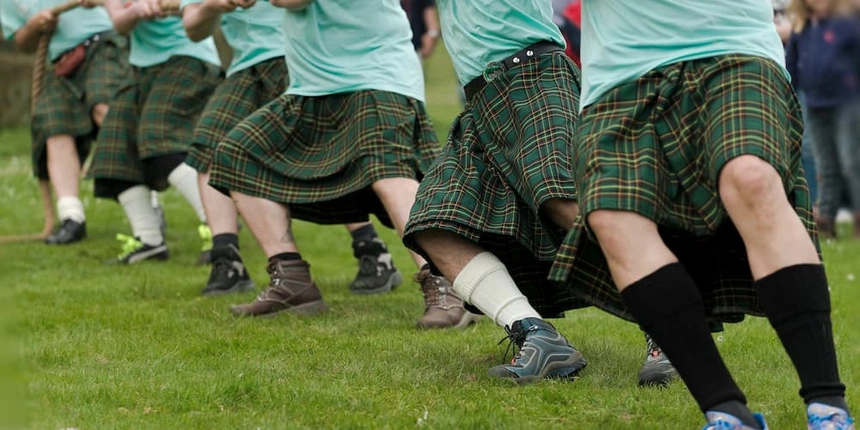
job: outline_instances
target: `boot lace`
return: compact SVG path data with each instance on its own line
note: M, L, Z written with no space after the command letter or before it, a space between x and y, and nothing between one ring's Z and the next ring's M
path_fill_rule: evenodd
M506 348L502 361L506 363L509 352L515 351L515 353L512 357L511 362L512 364L520 358L520 352L525 340L527 333L538 330L538 328L533 325L526 330L518 329L514 329L507 325L504 328L507 334L498 341L497 345L500 345L507 340L509 342Z
M657 344L651 337L650 335L646 334L646 345L647 355L650 357L655 357L659 356L662 352L661 348Z

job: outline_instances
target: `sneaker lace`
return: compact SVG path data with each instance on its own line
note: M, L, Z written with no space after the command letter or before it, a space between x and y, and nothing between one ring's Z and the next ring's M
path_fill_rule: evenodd
M122 234L116 234L116 240L122 242L121 249L121 253L116 257L120 260L122 260L140 248L144 244L134 237Z
M646 334L646 345L647 353L648 357L656 357L660 355L662 351L661 349L651 337L651 336Z
M200 224L198 227L198 233L200 237L203 242L201 249L201 251L207 251L212 249L213 245L212 243L213 237L211 230L208 225L204 224Z
M518 358L527 333L539 329L535 326L531 326L526 330L516 330L507 325L504 328L507 334L496 344L499 345L508 340L509 342L506 348L502 361L506 363L509 352L516 348L516 352L512 358L511 363L515 362Z

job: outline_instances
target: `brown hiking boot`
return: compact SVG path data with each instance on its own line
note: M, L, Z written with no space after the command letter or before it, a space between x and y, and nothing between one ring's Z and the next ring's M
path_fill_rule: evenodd
M236 316L272 316L282 312L290 312L305 315L310 315L327 311L328 307L323 301L320 291L310 277L309 264L302 260L276 260L269 263L267 270L270 276L270 282L268 286L252 303L232 306L230 311Z
M443 277L432 275L428 269L422 269L413 279L420 284L425 303L425 311L423 316L417 323L418 328L423 329L464 328L477 320L478 316L465 310L462 300L454 293L452 284Z

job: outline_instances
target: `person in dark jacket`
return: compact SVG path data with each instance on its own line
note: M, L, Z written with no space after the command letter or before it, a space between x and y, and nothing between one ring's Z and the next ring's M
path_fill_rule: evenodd
M848 2L837 0L794 0L791 7L795 20L794 31L787 47L787 68L791 74L795 89L804 94L808 112L806 123L812 139L819 178L819 207L817 221L819 231L823 237L835 238L835 220L843 191L847 190L854 215L855 237L860 238L860 120L860 30L860 19L850 14Z

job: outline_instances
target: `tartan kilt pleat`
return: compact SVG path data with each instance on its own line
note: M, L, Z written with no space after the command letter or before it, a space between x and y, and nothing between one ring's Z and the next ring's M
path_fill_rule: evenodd
M132 74L131 67L128 63L128 42L126 38L112 33L88 47L85 60L73 75L66 77L57 77L50 68L45 75L43 91L36 102L31 123L32 144L31 151L34 175L41 179L48 179L46 145L48 137L60 135L69 135L74 136L80 162L85 160L98 133L98 128L91 116L92 108L101 103L109 103Z
M448 231L478 244L501 260L530 302L542 315L550 316L585 305L547 280L549 269L565 233L540 212L541 205L551 199L577 200L573 175L573 141L576 130L580 79L578 69L561 51L547 54L492 79L484 89L474 97L453 124L442 156L421 183L404 237L406 246L428 257L416 243L414 235L422 231L438 229Z
M213 152L218 144L225 138L228 132L258 109L283 94L286 89L288 78L286 63L282 56L259 63L228 76L215 90L206 105L196 127L193 140L186 163L200 172L208 172Z
M134 78L125 85L112 103L98 137L98 144L94 152L90 176L96 179L108 179L144 183L142 160L154 157L187 152L193 138L194 128L198 118L209 97L221 80L221 68L192 57L176 56L162 64L136 70Z
M580 156L575 168L580 192L580 217L563 242L550 275L551 280L565 283L579 297L613 314L632 320L616 289L607 287L611 278L605 259L584 220L594 210L619 210L637 213L656 222L663 239L697 283L712 321L737 323L747 315L764 315L757 303L745 248L718 195L719 171L733 158L743 155L754 155L772 165L781 176L787 196L817 247L817 238L812 217L810 198L800 162L802 123L799 104L781 67L771 61L755 57L731 55L677 63L653 70L637 80L617 87L583 110L577 143Z
M364 221L372 213L388 226L391 222L371 187L372 182L388 178L410 178L420 181L439 152L439 144L423 102L396 93L372 90L366 90L318 97L282 95L254 113L233 129L215 151L210 172L210 184L224 192L233 191L289 205L291 216L320 224L335 224Z

